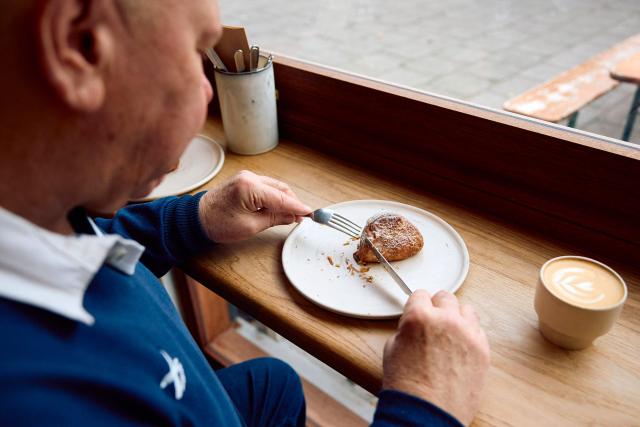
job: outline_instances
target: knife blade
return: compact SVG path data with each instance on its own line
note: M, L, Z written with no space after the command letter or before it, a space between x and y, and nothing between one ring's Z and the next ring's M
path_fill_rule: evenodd
M404 293L410 296L412 294L412 290L408 286L402 279L391 265L374 245L372 241L363 233L362 237L367 245L368 245L373 252L376 257L387 273L393 278L396 283L400 286Z
M213 48L210 48L205 51L206 55L215 67L224 71L228 71L225 65L217 54Z

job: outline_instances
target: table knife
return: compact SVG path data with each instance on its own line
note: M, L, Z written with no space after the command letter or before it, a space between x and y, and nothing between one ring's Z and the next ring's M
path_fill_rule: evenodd
M382 266L389 275L393 278L396 283L400 286L404 293L410 296L412 294L412 290L408 286L402 279L388 261L384 257L380 252L373 244L373 243L364 233L362 237L365 242L370 248Z
M258 68L259 58L259 47L254 45L253 44L250 48L250 71L254 71Z
M206 55L215 67L224 71L228 71L225 65L213 48L210 48L205 51Z
M237 73L242 73L245 71L245 67L244 56L243 52L241 49L237 49L234 54L234 58L236 70Z

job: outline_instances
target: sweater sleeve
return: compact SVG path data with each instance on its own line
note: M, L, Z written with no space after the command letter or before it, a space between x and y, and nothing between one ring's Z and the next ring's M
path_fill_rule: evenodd
M200 199L206 192L202 192L193 196L189 195L163 198L152 202L131 205L120 209L111 219L99 218L95 219L96 224L107 233L118 234L124 237L137 241L146 248L140 261L158 277L166 274L171 267L182 263L191 256L198 254L213 246L213 242L208 239L199 218L198 207Z
M395 390L382 390L379 396L379 400L371 427L390 427L394 426L413 427L425 426L434 427L463 427L463 425L454 417L440 408L429 402L409 394Z

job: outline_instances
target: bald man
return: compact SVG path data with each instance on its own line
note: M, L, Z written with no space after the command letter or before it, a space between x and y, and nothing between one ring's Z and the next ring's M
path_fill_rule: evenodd
M212 90L202 71L201 52L216 43L222 33L214 0L25 0L0 4L0 94L0 380L0 425L229 425L305 425L305 404L298 376L285 364L273 359L259 359L213 372L187 331L157 278L212 246L245 239L273 225L293 223L311 211L284 183L245 171L213 190L193 196L174 197L121 208L128 201L148 194L175 165L186 146L203 125ZM375 425L468 425L476 413L489 360L488 343L474 311L450 294L417 292L409 299L396 333L385 346L383 387L374 421ZM108 219L89 216L86 212L116 214Z

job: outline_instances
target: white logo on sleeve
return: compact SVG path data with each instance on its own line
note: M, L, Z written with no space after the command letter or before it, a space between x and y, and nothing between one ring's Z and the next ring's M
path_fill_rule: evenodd
M164 377L159 385L164 390L169 384L173 383L174 387L175 397L178 401L182 398L186 387L186 378L183 366L182 365L178 358L172 358L165 350L159 350L168 365L169 371Z

